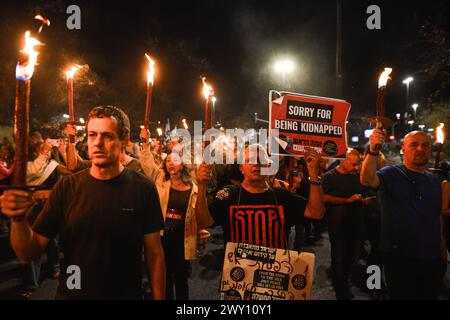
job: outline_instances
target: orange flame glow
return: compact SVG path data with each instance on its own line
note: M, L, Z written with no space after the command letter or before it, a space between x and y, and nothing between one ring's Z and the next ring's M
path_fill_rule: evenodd
M440 123L440 126L436 128L436 137L437 143L443 144L445 139L444 130L443 131L444 126L444 123Z
M42 23L38 31L39 34L42 30L45 24L48 28L50 25L50 20L49 20L45 18L40 15L36 15L33 19L40 20Z
M385 69L382 74L381 74L379 79L378 86L379 88L387 86L386 85L388 80L391 79L389 76L391 74L392 70L392 68L385 68Z
M19 61L16 68L16 78L20 80L28 80L32 77L34 70L35 66L37 63L38 52L34 50L34 47L40 45L40 46L45 45L37 39L30 36L30 32L26 30L25 37L25 43L24 48L20 51L24 54L27 55L27 59L23 62Z
M67 79L73 78L76 71L82 68L81 66L77 65L73 66L69 71L66 71Z
M145 56L148 60L149 64L149 69L147 73L147 85L151 84L152 86L154 81L155 67L155 63L150 57L148 54L145 54Z
M206 100L207 100L214 95L214 93L213 88L206 83L206 77L202 77L203 85L203 93Z
M188 130L188 126L186 122L186 119L182 119L183 125L186 130Z

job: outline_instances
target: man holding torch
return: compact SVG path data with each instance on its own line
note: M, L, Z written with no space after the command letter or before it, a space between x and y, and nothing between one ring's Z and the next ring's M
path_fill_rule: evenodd
M370 149L363 163L360 179L363 185L377 190L381 201L381 250L384 255L385 274L388 288L388 292L391 299L436 299L445 270L445 244L441 242L440 232L441 194L441 187L437 178L425 170L430 158L431 150L430 138L422 131L411 132L405 136L402 148L404 160L402 165L385 167L377 171L377 159L380 155L379 148L385 141L385 131L376 128L370 138Z
M54 187L48 200L33 226L28 225L26 217L35 204L32 194L21 190L7 190L0 198L2 212L11 217L11 244L20 260L29 261L41 255L51 238L59 234L64 255L64 264L60 278L57 294L57 299L141 299L141 267L142 247L144 247L146 258L146 266L148 270L154 299L163 299L165 295L165 276L164 255L161 245L159 233L163 226L163 218L155 185L144 176L126 168L120 162L121 152L128 142L130 127L127 115L118 108L110 106L101 106L93 109L89 115L86 127L88 142L89 156L92 161L91 167L59 181Z

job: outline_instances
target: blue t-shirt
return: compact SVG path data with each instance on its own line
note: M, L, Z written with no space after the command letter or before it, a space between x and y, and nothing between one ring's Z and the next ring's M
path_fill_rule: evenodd
M441 187L438 178L428 172L421 174L408 170L404 165L385 167L377 172L380 182L380 186L378 191L381 202L381 250L386 252L393 253L416 259L432 259L440 257L440 216L442 199Z

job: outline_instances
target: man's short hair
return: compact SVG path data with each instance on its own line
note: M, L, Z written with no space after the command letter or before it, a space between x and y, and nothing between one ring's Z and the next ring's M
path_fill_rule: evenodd
M125 112L121 109L117 107L108 105L109 106L100 106L94 107L90 112L86 124L86 130L87 130L90 119L95 118L103 118L108 117L118 121L119 135L122 138L130 134L130 122L129 118Z

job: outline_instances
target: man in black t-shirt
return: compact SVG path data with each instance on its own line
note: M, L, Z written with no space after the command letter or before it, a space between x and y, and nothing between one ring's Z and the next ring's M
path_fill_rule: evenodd
M156 188L153 183L144 176L123 167L120 161L121 150L127 143L130 127L128 118L124 112L116 107L107 106L94 108L89 115L86 127L89 153L92 163L90 168L64 179L57 183L36 222L30 227L25 217L34 205L32 194L22 190L8 190L0 199L3 212L12 218L11 244L20 260L25 261L38 257L45 248L49 240L59 233L64 257L64 266L60 277L57 298L64 299L141 299L141 253L144 246L154 299L164 299L165 277L164 255L161 245L159 232L163 227L163 220Z
M267 181L268 177L261 174L262 161L255 163L250 163L250 159L255 158L250 154L255 150L248 146L245 151L244 163L240 167L244 179L240 186L230 186L218 191L210 207L210 212L216 224L223 226L225 246L228 241L260 245L275 248L287 248L286 242L288 235L286 231L292 225L301 223L304 217L319 219L323 218L324 208L322 192L318 175L318 165L319 155L314 151L310 151L306 157L310 174L311 192L308 200L282 189L271 189ZM259 156L266 155L264 150L259 149Z
M323 184L324 200L327 205L328 223L328 228L331 246L332 275L333 285L335 289L337 299L348 299L353 298L347 283L361 245L362 237L361 233L363 226L363 203L368 203L368 200L364 199L362 195L364 191L359 179L358 171L361 164L361 160L359 152L355 150L349 150L345 159L335 168L325 174L323 178Z

